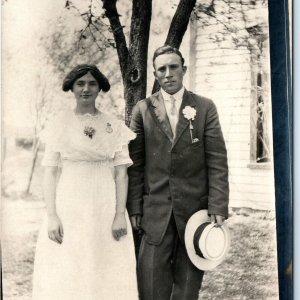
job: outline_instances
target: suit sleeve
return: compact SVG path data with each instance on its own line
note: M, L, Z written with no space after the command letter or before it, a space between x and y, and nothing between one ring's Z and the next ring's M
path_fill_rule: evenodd
M129 149L130 157L133 161L133 165L128 168L129 183L128 188L127 209L130 216L138 214L142 214L144 183L145 154L145 148L144 131L143 120L141 112L138 104L134 108L132 113L132 117L130 125L131 130L137 134L136 139L132 140L129 144Z
M216 107L214 103L211 101L207 113L204 136L205 138L205 146L206 162L208 174L208 183L209 187L208 198L208 213L223 216L227 218L228 216L229 189L228 176L228 171L227 152L222 132Z

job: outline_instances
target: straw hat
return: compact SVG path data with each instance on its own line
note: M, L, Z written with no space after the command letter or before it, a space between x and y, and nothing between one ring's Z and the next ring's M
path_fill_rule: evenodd
M219 226L211 222L207 210L200 210L191 216L187 223L185 231L185 244L188 255L193 264L199 269L204 270L211 270L223 262L229 250L231 240L230 237L230 233L225 223Z

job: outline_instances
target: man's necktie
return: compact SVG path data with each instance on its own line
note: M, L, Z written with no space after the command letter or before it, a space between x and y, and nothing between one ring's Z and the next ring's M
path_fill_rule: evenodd
M176 99L172 96L170 96L171 106L171 114L172 116L176 116L177 115L177 111L176 104L175 105Z
M169 120L170 118L170 123L173 133L173 134L175 138L176 130L177 116L177 112L176 103L175 105L176 99L172 96L170 96L171 106L170 115L171 113Z

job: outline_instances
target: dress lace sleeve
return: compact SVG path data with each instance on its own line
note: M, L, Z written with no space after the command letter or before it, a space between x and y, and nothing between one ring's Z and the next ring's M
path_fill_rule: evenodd
M125 165L129 166L133 164L132 160L130 158L129 154L128 145L129 141L134 139L137 135L131 131L124 123L120 122L119 139L120 142L117 150L114 157L113 162L113 166L124 165Z
M116 152L115 157L113 161L113 166L124 165L125 165L129 166L133 164L132 161L129 156L128 146L126 144L126 146L124 145L121 151Z

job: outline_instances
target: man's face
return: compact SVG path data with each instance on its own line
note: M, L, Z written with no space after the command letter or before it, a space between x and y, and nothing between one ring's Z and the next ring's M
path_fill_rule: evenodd
M181 89L183 85L183 77L186 72L186 67L182 65L180 57L175 53L164 54L160 55L155 59L154 64L154 75L163 90L169 94L173 95Z

